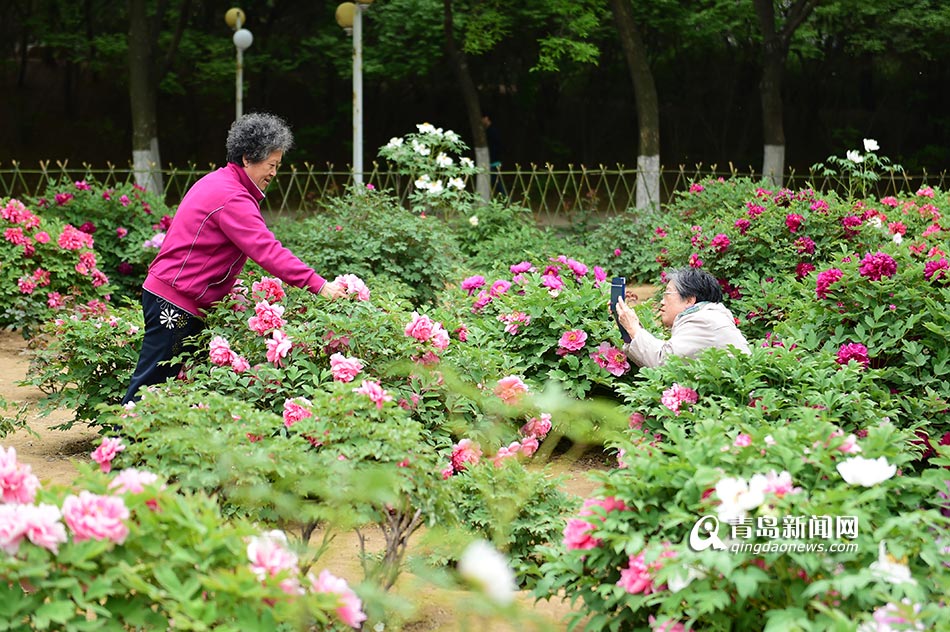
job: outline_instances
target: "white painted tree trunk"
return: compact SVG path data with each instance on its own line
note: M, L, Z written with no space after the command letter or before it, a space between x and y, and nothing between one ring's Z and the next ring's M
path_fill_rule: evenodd
M783 181L785 157L785 145L771 145L765 144L764 151L762 177L770 182L772 186L779 187L783 186Z
M640 210L657 209L660 203L660 155L651 156L639 155L637 161L636 198L636 208Z
M143 187L148 191L160 195L164 194L158 139L153 137L150 142L150 150L133 150L133 170L136 184Z
M491 196L490 162L488 146L483 147L475 147L476 166L478 170L476 177L476 192L487 204L490 200Z

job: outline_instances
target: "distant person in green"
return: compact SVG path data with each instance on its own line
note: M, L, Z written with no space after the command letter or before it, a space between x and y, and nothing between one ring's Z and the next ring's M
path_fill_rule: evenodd
M732 314L722 303L722 290L717 280L709 273L696 268L686 267L675 271L668 275L669 280L660 304L659 314L662 324L670 330L670 337L666 340L660 339L643 329L635 311L619 298L615 307L618 321L630 335L631 341L623 345L623 351L630 360L642 367L655 367L664 364L671 354L691 358L710 348L725 348L732 346L745 353L749 352L748 342L740 331Z

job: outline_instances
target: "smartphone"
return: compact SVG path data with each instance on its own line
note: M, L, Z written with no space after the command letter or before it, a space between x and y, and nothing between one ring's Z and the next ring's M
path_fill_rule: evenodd
M621 334L622 340L626 343L630 342L631 338L626 330L622 327L617 319L615 307L618 300L625 299L626 291L626 278L621 276L612 278L611 286L610 311L614 316L616 324Z

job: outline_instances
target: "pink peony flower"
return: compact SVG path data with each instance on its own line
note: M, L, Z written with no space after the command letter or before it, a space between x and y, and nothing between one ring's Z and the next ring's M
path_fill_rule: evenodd
M457 444L452 446L451 464L452 472L457 473L465 470L468 464L477 465L481 459L482 453L480 447L469 439L461 439Z
M496 318L501 322L506 323L504 331L512 335L517 335L519 332L522 324L526 326L531 323L531 318L529 315L519 311L516 311L509 314L501 314Z
M103 540L110 540L118 544L123 543L128 534L128 527L123 522L129 518L129 512L122 498L114 496L99 496L84 490L78 495L68 495L63 502L63 515L66 523L70 528L76 541L83 541L88 539Z
M664 390L661 399L662 404L678 416L684 403L690 404L698 402L698 393L694 390L690 388L681 386L677 383L674 383L671 388Z
M630 367L625 355L621 350L614 347L608 342L603 342L598 347L590 356L597 364L613 375L619 376L625 373Z
M859 269L861 275L873 281L877 281L884 277L888 277L893 276L896 272L897 267L896 262L891 256L883 252L879 251L873 254L868 253L861 262Z
M569 520L563 532L563 543L568 550L574 549L589 550L598 546L602 542L590 534L596 527L602 523L604 514L614 511L621 511L627 509L624 502L614 497L608 497L602 499L590 498L585 500L579 513L579 517Z
M286 535L281 530L272 530L261 535L249 538L246 550L252 572L262 581L283 575L280 585L286 594L295 594L300 593L298 557L288 546Z
M546 413L541 413L539 417L533 417L519 429L523 437L535 437L542 440L550 431L552 427L551 419L551 415Z
M111 462L119 452L123 451L126 447L122 442L122 438L110 438L108 437L103 439L100 445L90 454L91 458L99 464L101 472L107 473L111 471Z
M836 361L838 364L847 365L852 359L866 368L869 364L868 350L865 345L858 343L845 343L838 349Z
M110 483L108 488L118 494L129 493L134 494L138 494L145 491L145 487L153 484L158 480L158 476L151 472L132 468L128 468L120 471Z
M287 295L283 289L281 280L273 277L262 277L261 281L255 281L252 285L252 292L257 296L270 303L278 302Z
M283 408L283 417L285 426L289 428L303 419L314 417L309 407L312 405L310 401L302 397L285 400Z
M351 274L344 274L336 278L335 281L340 282L348 294L355 294L358 301L366 301L370 300L370 290L363 280L358 276Z
M566 549L571 550L589 550L595 548L600 545L601 540L593 537L591 533L594 529L594 525L585 520L574 518L567 521L566 525L562 532L563 538L562 542Z
M505 280L499 279L494 282L490 288L489 293L492 297L496 297L503 294L507 293L511 286L511 282Z
M747 434L739 434L734 441L733 444L734 447L739 447L741 448L750 446L752 442L751 436Z
M0 504L0 549L10 555L14 555L18 552L20 544L25 535L25 523L23 513L23 508L31 505L15 504L6 504Z
M683 623L670 619L660 622L653 615L649 615L648 621L652 632L690 632Z
M690 184L689 191L691 193L700 193L704 191L705 187L701 184L695 182Z
M127 229L123 227L117 227L116 230L116 234L119 239L122 239L128 235L128 229Z
M529 391L528 386L524 383L520 377L512 375L499 379L493 393L508 405L516 405L523 395Z
M588 271L588 267L584 264L578 261L569 258L567 261L567 265L570 270L574 273L575 277L580 278L585 276Z
M535 436L527 436L522 439L520 443L521 453L527 457L533 455L539 447L539 438Z
M472 311L476 313L479 312L488 304L494 299L488 291L482 290L478 294L474 303L473 304Z
M650 568L645 561L644 555L642 552L635 556L631 554L628 558L628 564L627 568L621 569L621 575L617 585L623 588L627 593L634 594L642 593L648 595L655 591Z
M392 395L388 394L382 387L379 382L368 380L363 380L360 387L353 389L354 392L368 396L376 405L378 409L381 409L384 403L393 399Z
M922 186L916 193L917 196L933 198L935 194L933 188L929 186Z
M54 553L58 553L58 545L67 542L67 536L65 528L61 521L62 515L59 508L54 505L44 503L39 505L22 505L20 509L23 531L23 535L33 543Z
M250 367L248 360L242 356L234 355L233 359L232 357L231 368L237 373L242 373L248 370Z
M248 319L248 327L260 335L264 335L273 330L281 329L285 326L282 318L285 308L281 305L272 305L266 301L259 301L255 307L255 315Z
M228 341L224 338L220 336L214 336L209 344L210 350L210 359L212 363L218 366L227 366L232 364L236 355L231 349Z
M336 609L337 616L344 624L354 628L360 628L362 623L368 617L362 610L362 602L356 594L348 585L346 581L333 575L328 570L324 570L315 578L312 573L308 574L312 592L321 593L331 593L337 595L340 603Z
M794 494L802 491L801 487L795 487L792 481L790 473L786 471L778 473L773 469L765 475L757 474L752 477L749 484L750 488L761 488L763 494L772 494L781 497L787 494Z
M292 347L292 340L282 331L278 329L273 331L272 338L266 341L267 350L266 355L267 360L278 367L282 367L284 358L287 356Z
M93 240L92 236L77 229L70 224L66 224L57 241L58 245L65 250L79 250L83 248L92 248L93 244Z
M533 265L529 261L524 261L517 264L510 266L510 271L513 275L518 274L529 272L534 269Z
M565 355L571 352L578 351L583 348L588 337L587 333L582 330L570 330L563 333L559 340L559 348L557 352L558 355Z
M564 284L561 278L556 274L545 274L541 276L541 284L548 289L550 294L554 296L562 289L564 288Z
M406 326L404 332L406 336L414 338L422 342L431 341L434 346L439 349L445 349L449 343L449 338L448 333L441 324L432 320L426 315L420 315L414 310L412 314L412 319Z
M346 382L351 382L355 377L363 368L363 364L359 359L355 358L346 357L339 353L334 353L330 358L330 362L331 372L335 381Z

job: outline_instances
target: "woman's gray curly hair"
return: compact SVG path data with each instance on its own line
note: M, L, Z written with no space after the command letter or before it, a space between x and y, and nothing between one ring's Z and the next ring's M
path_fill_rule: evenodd
M232 124L228 133L226 144L228 162L242 166L245 158L251 163L259 163L266 159L272 152L279 150L285 153L293 146L293 136L286 122L278 116L267 113L251 113L243 116Z

